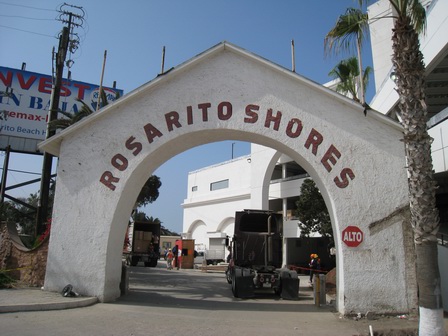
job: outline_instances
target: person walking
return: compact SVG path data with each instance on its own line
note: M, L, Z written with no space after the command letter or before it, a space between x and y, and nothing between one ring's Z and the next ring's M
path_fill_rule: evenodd
M173 267L172 263L174 258L174 255L171 249L169 249L166 255L167 267L168 270L171 270Z
M311 254L310 257L311 259L309 264L310 270L310 278L309 282L311 286L313 282L313 277L316 269L317 270L320 269L320 259L319 259L317 254Z
M180 250L178 246L179 245L175 245L172 250L174 257L174 262L173 267L176 267L178 271L179 269L179 258Z

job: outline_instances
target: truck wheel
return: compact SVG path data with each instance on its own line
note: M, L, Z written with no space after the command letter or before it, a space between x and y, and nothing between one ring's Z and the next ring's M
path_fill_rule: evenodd
M279 286L274 288L274 293L279 296L281 296L282 286L282 282L280 278L279 281Z
M282 270L280 274L280 290L279 292L282 299L293 300L298 300L299 296L299 281L298 276L296 271L292 271L288 270L284 271Z
M239 298L240 296L238 286L238 278L241 279L243 274L241 269L236 268L236 269L233 270L232 275L232 284L231 282L232 288L232 292L235 298Z
M238 293L237 282L235 278L235 276L234 276L231 283L232 287L232 292L234 297L237 298L239 297Z
M131 257L131 261L130 262L131 266L137 266L138 262L139 262L139 258L137 257Z
M226 271L226 279L228 283L228 284L232 284L232 273L230 268L229 267Z

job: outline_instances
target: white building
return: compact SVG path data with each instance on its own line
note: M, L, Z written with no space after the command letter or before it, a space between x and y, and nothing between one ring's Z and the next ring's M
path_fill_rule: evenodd
M444 310L448 312L448 265L446 261L448 257L448 127L448 34L448 1L442 0L424 1L427 11L427 27L426 32L420 39L420 47L423 54L426 68L426 101L428 108L428 133L434 140L432 144L432 155L435 177L438 184L436 199L440 217L441 227L439 233L439 266L442 279L442 286L444 306ZM393 74L394 70L391 63L392 45L390 34L393 23L391 19L383 19L371 22L370 26L376 93L370 105L373 109L397 119L400 117L397 111L398 95L394 88ZM387 1L382 0L369 7L369 19L385 15L389 10Z
M188 194L183 204L184 210L184 237L195 239L197 245L204 245L209 259L224 258L226 237L232 237L235 211L260 208L260 204L266 204L265 208L284 214L285 235L289 237L298 237L298 231L297 220L293 220L293 211L301 183L308 176L307 172L286 156L260 145L251 144L251 155L241 157L188 173ZM260 199L263 189L268 190L269 199L267 203Z
M301 183L307 176L306 171L293 162L285 155L259 145L252 144L250 155L198 170L190 173L188 179L188 194L183 204L184 212L183 232L186 237L195 239L197 243L205 245L211 256L225 255L225 238L233 235L234 213L243 209L258 208L268 209L283 213L285 221L285 237L299 237L297 222L292 216ZM435 177L439 185L437 193L437 205L439 209L441 222L441 236L447 242L448 226L448 37L448 1L442 0L424 1L427 8L427 30L425 35L421 37L421 46L427 70L427 85L428 123L429 133L434 139L432 147ZM380 0L367 8L371 22L370 27L376 94L369 105L374 109L397 120L399 116L397 109L398 96L393 79L392 54L392 19L373 20L377 17L383 17L390 11L389 0ZM440 261L448 259L448 248L441 247L438 252L442 278L448 279L448 268ZM445 310L448 310L448 286L444 285Z

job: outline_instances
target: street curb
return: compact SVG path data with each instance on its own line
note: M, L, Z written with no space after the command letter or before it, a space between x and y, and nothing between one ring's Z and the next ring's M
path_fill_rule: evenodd
M84 307L92 305L98 303L98 298L94 297L87 298L81 299L78 298L74 301L61 302L43 303L18 304L6 305L0 305L0 313L22 312L27 311L41 311L56 310L76 308Z

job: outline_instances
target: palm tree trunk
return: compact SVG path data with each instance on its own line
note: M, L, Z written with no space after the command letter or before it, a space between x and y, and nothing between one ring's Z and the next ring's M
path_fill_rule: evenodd
M358 66L359 64L359 88L361 92L359 95L361 104L364 104L365 102L365 95L364 80L362 63L361 48L361 36L358 35L357 42Z
M397 76L397 87L400 98L399 104L404 130L404 141L408 167L409 181L409 192L411 215L411 220L416 248L417 266L417 280L419 292L420 322L420 335L444 335L443 326L443 312L441 292L440 275L438 266L436 234L439 228L439 219L436 207L435 192L436 183L433 178L433 168L431 156L431 139L428 134L426 125L427 111L425 100L424 64L419 42L418 35L411 24L409 18L400 18L395 21L393 32L393 62Z

